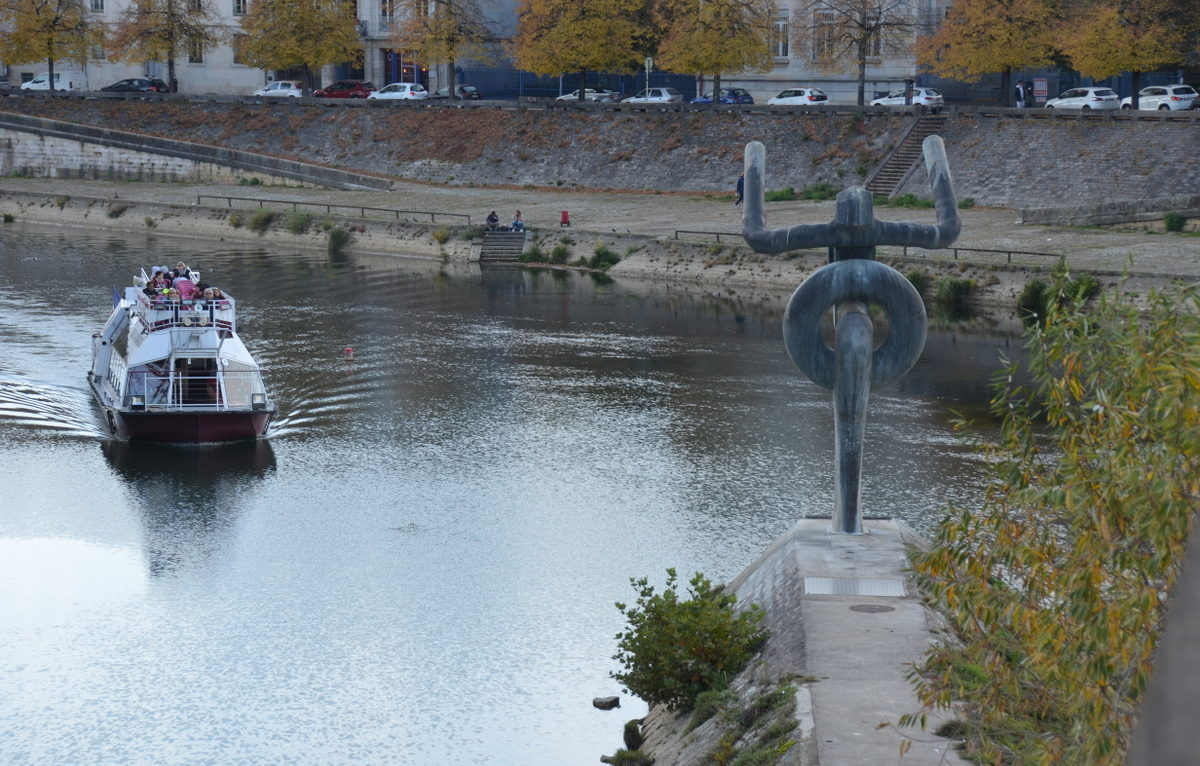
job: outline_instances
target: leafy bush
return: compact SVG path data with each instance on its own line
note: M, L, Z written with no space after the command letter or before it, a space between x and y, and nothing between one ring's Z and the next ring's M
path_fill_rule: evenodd
M11 213L3 213L3 222L7 224L8 223L13 223L15 219Z
M790 201L796 199L796 193L793 187L789 187L779 190L772 190L764 192L764 199L766 202L781 201Z
M246 227L262 236L270 228L276 216L275 212L264 209L260 209L253 214Z
M1041 322L1046 315L1051 294L1050 287L1045 281L1035 278L1026 283L1017 301L1017 313L1022 320L1028 323Z
M58 195L55 199L55 204L60 210L64 208L67 203L70 199L70 197L65 195Z
M295 235L301 235L307 233L313 219L312 214L305 212L295 211L288 214L285 220L285 226L286 230Z
M764 613L756 604L735 613L736 596L724 592L698 572L690 580L687 600L681 600L677 591L676 569L670 568L664 592L658 594L645 578L630 580L639 597L633 608L621 603L616 605L628 622L627 629L618 635L618 652L613 656L625 669L611 675L629 690L651 704L663 704L672 709L690 709L700 693L723 684L724 679L741 670L768 635L760 626Z
M107 217L115 219L120 217L129 209L129 205L117 205L108 209L107 213Z
M931 199L919 197L911 193L907 193L893 198L876 198L876 204L886 206L912 208L934 208L934 201Z
M588 262L588 267L604 270L606 270L620 261L620 256L606 246L601 243L597 243L592 256Z
M146 216L144 219L144 225L148 228L153 228L157 225L155 221L151 216Z
M262 184L262 180L257 177L250 178L242 177L238 179L238 184L241 185L257 186Z
M972 208L976 205L974 198L970 197L964 197L958 201L958 207L961 209L967 209Z
M229 224L234 228L241 228L244 224L244 215L240 212L236 211L229 214Z
M838 188L826 182L819 182L803 189L799 196L804 200L823 201L835 199L839 191Z
M1183 231L1186 221L1186 217L1179 213L1175 212L1169 212L1163 217L1165 231L1172 232L1179 232Z
M539 263L544 262L545 258L539 246L535 243L534 243L520 255L519 260L522 262L530 262Z
M450 238L451 235L450 230L444 227L439 228L434 230L431 235L435 242L441 245L446 243Z
M459 232L459 239L466 241L472 241L481 238L484 232L484 228L479 225L470 225L462 228Z
M349 231L340 226L335 226L327 231L327 242L328 252L332 255L340 253L349 243L351 239L351 235Z
M550 259L551 263L560 264L565 264L570 252L568 247L564 244L560 243L554 246L552 250Z
M1065 305L1073 301L1085 302L1096 295L1101 287L1094 275L1083 273L1069 276L1064 267L1060 267L1053 286L1036 278L1027 283L1018 298L1017 305L1018 315L1027 323L1039 322L1044 323L1051 303Z
M938 304L961 306L965 304L975 286L975 282L969 279L945 277L937 282L934 299Z
M1002 372L992 409L1003 420L997 441L981 447L995 474L983 508L976 512L956 508L943 519L928 550L912 555L918 585L951 626L946 639L929 650L913 678L925 709L953 705L961 721L967 757L978 763L1121 765L1150 676L1156 644L1166 617L1168 594L1180 570L1196 505L1196 477L1200 475L1200 355L1200 295L1190 288L1151 296L1143 308L1118 291L1104 291L1094 306L1050 301L1048 322L1028 329L1027 360Z
M905 274L906 279L911 283L916 290L918 294L923 296L929 285L929 275L925 272L918 269L912 269Z

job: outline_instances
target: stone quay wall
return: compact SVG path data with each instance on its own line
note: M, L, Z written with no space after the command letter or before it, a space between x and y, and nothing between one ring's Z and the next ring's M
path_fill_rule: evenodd
M29 98L11 95L0 99L0 112L48 118L237 150L373 176L454 185L730 192L741 168L745 143L757 139L767 146L767 189L804 188L820 182L840 187L861 182L883 161L919 114L915 111L832 107L813 109L766 107L649 109L632 105L535 105L495 102L464 104L401 104L373 101L344 104L304 98L276 104L244 99L171 99L115 102L72 98ZM950 108L942 132L959 196L973 198L978 205L1032 209L1200 194L1200 175L1187 163L1200 137L1200 112L1073 114L1045 110ZM929 196L924 170L919 166L899 191Z

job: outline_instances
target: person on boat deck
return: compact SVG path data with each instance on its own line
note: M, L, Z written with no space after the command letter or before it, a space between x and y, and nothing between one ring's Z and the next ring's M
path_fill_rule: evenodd
M213 294L212 299L217 302L217 306L222 309L229 308L229 304L227 298L223 293L220 288L212 287L211 289Z
M167 290L166 295L166 304L177 304L180 299L180 294L178 290L173 288Z
M190 278L191 273L190 270L184 262L181 261L176 263L175 272L177 276L186 277Z
M167 277L165 267L155 267L153 276L148 283L148 287L156 291L172 287L172 281Z

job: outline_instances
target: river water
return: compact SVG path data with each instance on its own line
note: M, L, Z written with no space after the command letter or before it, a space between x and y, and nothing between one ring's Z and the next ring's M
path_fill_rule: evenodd
M832 504L832 420L828 393L801 378L782 350L779 307L689 296L674 287L631 284L569 273L457 270L426 260L231 249L227 244L8 227L0 236L0 764L591 764L620 746L622 724L646 708L628 695L613 713L593 709L592 697L617 693L614 636L624 624L613 602L633 600L631 576L662 583L667 566L723 581L735 576L800 516L827 515ZM182 260L240 299L239 332L264 369L281 412L265 442L214 447L146 447L110 441L85 386L91 336L108 316L111 286L123 287L138 267ZM933 332L924 358L902 383L871 396L863 498L868 514L896 516L927 533L949 502L973 505L980 499L984 463L952 433L952 410L979 410L999 348L1019 344L1000 338Z

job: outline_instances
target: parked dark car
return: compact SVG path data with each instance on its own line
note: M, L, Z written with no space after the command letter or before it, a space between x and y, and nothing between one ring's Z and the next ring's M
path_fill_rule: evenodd
M459 99L474 100L478 100L482 98L482 94L476 87L471 85L460 84L455 86L455 94L454 98ZM450 90L448 85L439 89L431 94L428 98L435 99L446 99L450 98Z
M359 80L344 80L335 82L313 92L313 96L319 98L367 98L369 94L377 89L371 82Z
M167 83L159 78L143 77L123 79L99 89L106 92L144 92L167 93L170 89Z
M754 100L749 92L742 88L722 88L720 92L719 103L724 104L753 104ZM699 104L712 103L713 99L712 92L694 98L690 103Z

